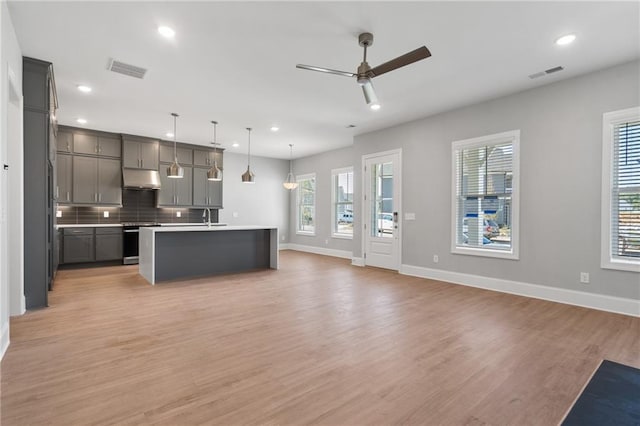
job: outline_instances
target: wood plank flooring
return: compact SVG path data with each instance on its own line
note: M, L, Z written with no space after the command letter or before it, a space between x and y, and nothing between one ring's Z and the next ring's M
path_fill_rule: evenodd
M51 307L11 319L11 345L1 365L1 425L163 424L172 425L204 424L357 425L377 424L548 425L559 422L603 357L640 368L640 319L406 276L383 270L353 267L346 260L284 250L281 254L281 269L149 286L137 273L137 265L60 271L50 298Z

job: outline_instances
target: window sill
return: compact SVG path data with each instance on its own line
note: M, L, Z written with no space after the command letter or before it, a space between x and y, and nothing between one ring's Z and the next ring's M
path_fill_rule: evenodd
M296 231L297 236L298 235L307 236L314 236L316 235L315 232L307 231Z
M601 264L601 268L605 269L609 269L623 271L636 272L640 272L640 262L636 261L617 260L610 259L606 260L603 260Z
M477 256L503 259L512 260L519 260L519 256L513 249L509 251L499 250L494 250L482 248L462 247L454 246L451 251L452 254L457 254Z
M353 235L351 234L332 234L332 238L341 239L346 239L351 240L353 239Z

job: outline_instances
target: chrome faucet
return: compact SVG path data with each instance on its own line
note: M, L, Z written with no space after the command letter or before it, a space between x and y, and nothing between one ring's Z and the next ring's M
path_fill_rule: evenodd
M208 226L211 226L211 212L209 208L204 208L202 216L203 220ZM207 221L205 222L204 219L206 217L207 217Z

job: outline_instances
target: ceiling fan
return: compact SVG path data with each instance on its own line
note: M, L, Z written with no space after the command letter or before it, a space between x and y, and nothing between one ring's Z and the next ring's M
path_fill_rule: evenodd
M371 68L367 62L367 48L373 45L373 34L366 32L358 35L358 44L364 48L364 55L363 60L357 69L357 73L348 72L313 66L297 64L296 68L321 72L349 77L356 77L358 84L362 87L365 99L371 109L376 110L380 108L380 106L371 81L372 78L427 58L432 55L425 45L421 47L375 67Z

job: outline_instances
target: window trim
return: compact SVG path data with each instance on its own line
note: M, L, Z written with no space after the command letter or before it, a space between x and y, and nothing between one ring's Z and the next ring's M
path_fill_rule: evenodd
M336 179L339 174L350 173L354 174L354 180L355 178L354 169L353 165L348 167L345 167L331 170L331 215L331 236L332 238L353 240L353 232L350 234L336 232L336 212L335 205L337 204L336 197ZM354 206L354 200L350 203ZM354 199L355 197L355 187L354 189Z
M316 236L317 222L317 212L316 208L317 200L317 184L316 173L309 173L296 176L296 181L299 185L298 186L296 202L296 235L312 236ZM314 231L304 231L300 230L300 200L302 189L300 183L304 180L308 180L310 179L314 179L314 188L313 207L314 215L313 219L314 223Z
M611 234L612 214L613 165L614 135L613 129L615 125L626 122L640 120L640 107L633 107L631 108L609 112L603 114L602 173L601 208L601 268L635 272L640 272L640 260L633 260L614 258L612 254Z
M451 232L451 254L457 254L479 256L515 260L519 260L519 237L520 225L519 221L520 189L520 129L452 142L451 161ZM457 242L457 200L456 185L457 181L456 154L459 150L500 144L508 142L512 142L512 183L511 206L511 247L510 251L476 247L458 247Z

